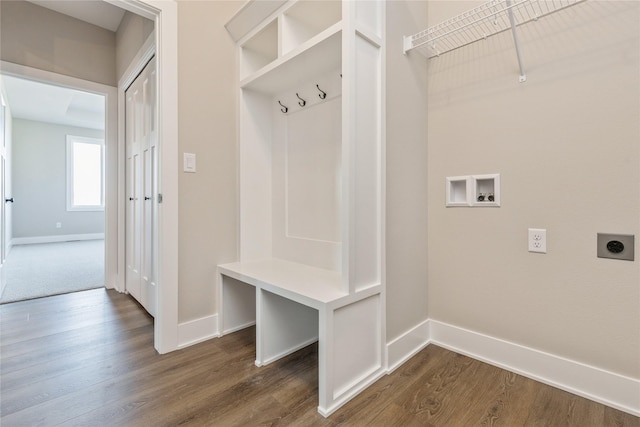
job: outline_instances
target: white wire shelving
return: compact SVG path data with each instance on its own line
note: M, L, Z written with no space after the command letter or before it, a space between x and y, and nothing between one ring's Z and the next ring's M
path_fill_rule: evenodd
M479 6L434 26L410 36L405 36L403 43L405 54L412 50L417 50L428 58L434 57L484 39L507 30L511 30L513 35L520 68L520 81L526 81L526 76L521 60L516 27L521 25L582 2L586 0L492 0Z

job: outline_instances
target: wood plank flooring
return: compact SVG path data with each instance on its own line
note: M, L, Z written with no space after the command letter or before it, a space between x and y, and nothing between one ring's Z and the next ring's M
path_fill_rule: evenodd
M638 418L432 345L423 350L392 374L384 377L326 420L317 413L317 345L312 345L266 367L255 367L255 330L251 328L165 355L158 355L153 348L153 320L128 296L104 289L0 305L0 423L3 427L18 426L395 426L619 426L640 427Z

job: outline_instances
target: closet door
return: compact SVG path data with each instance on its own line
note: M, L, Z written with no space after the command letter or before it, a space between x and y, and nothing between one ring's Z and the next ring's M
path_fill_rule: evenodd
M151 315L155 315L156 305L156 270L156 247L157 201L155 197L157 178L157 144L155 82L156 73L154 57L126 91L125 117L126 153L126 185L127 189L126 226L126 274L125 281L126 289Z
M149 63L145 69L143 85L144 101L144 135L141 153L142 171L142 191L144 199L142 208L141 241L142 245L141 256L142 261L141 268L141 280L142 304L150 314L155 316L157 288L156 238L157 222L157 141L155 84L156 80L155 56Z

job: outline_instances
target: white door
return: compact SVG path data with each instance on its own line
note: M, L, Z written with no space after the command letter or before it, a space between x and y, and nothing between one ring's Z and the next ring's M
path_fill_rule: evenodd
M156 313L157 277L157 241L156 237L157 223L157 149L156 108L156 75L155 58L153 58L126 91L125 117L126 163L126 264L125 283L126 289L152 316Z

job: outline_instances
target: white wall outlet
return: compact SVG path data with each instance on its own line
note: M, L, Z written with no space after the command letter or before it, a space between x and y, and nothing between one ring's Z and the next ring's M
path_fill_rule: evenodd
M528 251L538 253L547 253L547 242L546 229L539 229L530 228L528 231Z
M56 224L56 228L58 229L62 228L62 224L61 222L57 222Z

